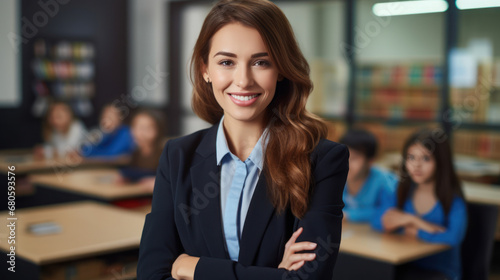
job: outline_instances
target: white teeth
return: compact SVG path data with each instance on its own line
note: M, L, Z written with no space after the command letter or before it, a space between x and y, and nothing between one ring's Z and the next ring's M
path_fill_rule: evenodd
M231 96L236 99L242 101L248 101L258 96L257 94L249 96L236 95L232 94Z

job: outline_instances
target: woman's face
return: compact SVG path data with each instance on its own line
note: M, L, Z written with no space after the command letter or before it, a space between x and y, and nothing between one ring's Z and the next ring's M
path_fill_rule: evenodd
M55 104L53 106L48 119L49 125L55 130L59 132L65 132L69 127L71 123L72 119L72 114L70 110L67 105L61 104Z
M366 158L366 156L361 152L351 148L349 148L349 170L347 179L348 181L365 179L368 174L370 166L370 160Z
M435 159L431 152L421 144L417 143L409 147L405 161L405 165L412 180L417 184L429 183L433 181L435 173L436 165Z
M108 106L104 108L100 121L100 124L101 130L107 133L112 132L120 126L121 122L121 117L120 113L116 107L112 106Z
M139 114L133 119L131 126L131 130L134 140L138 146L142 147L143 146L152 145L155 140L157 136L157 129L155 123L153 119L147 115L143 114Z
M223 109L226 118L247 122L259 122L263 121L265 110L274 97L279 74L258 31L253 28L237 23L232 23L226 25L214 34L211 40L211 48L209 54L208 63L203 71L205 81L210 80L216 100Z

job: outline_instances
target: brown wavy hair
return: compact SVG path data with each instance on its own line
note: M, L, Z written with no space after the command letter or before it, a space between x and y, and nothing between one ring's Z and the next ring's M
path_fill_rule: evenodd
M407 140L404 145L402 154L403 158L400 168L401 172L401 177L397 191L397 205L399 209L403 209L405 202L410 198L413 183L407 169L405 164L408 154L408 149L415 144L420 144L426 148L432 155L436 161L435 180L435 193L437 198L441 204L446 214L450 211L453 200L455 196L464 197L461 187L461 183L455 171L453 163L453 156L449 142L449 138L442 129L433 129L425 128L413 133Z
M306 101L313 88L309 75L309 66L297 43L289 21L281 10L272 2L265 0L223 0L216 3L207 16L204 22L194 49L191 64L191 80L194 85L192 103L193 110L199 117L212 124L218 123L223 115L223 110L216 101L211 85L206 83L203 77L203 67L208 64L211 37L220 29L230 23L239 23L256 29L260 34L268 50L270 56L283 79L277 82L275 95L267 109L266 119L269 126L269 135L264 162L264 170L268 185L268 192L272 202L279 214L289 206L294 215L299 218L303 217L308 208L310 191L313 182L310 155L321 138L325 138L327 134L327 128L324 122L318 117L306 111Z

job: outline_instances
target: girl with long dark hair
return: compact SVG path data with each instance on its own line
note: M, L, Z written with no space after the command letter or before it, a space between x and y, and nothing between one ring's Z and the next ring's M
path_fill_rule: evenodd
M453 164L453 159L447 135L440 129L424 129L411 135L404 145L402 156L401 176L396 195L387 194L385 203L379 211L379 219L374 219L372 224L375 229L391 232L399 230L406 234L428 242L447 244L451 246L450 250L414 262L415 267L420 268L419 272L412 271L413 274L418 273L425 275L420 278L414 275L415 279L441 279L446 278L455 280L461 278L461 265L460 246L465 235L467 222L467 212L460 182L456 174Z

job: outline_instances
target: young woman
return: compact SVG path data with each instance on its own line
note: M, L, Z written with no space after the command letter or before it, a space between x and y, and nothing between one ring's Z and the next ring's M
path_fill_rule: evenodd
M305 110L306 101L312 89L308 65L299 49L290 25L282 11L269 0L225 0L217 3L207 15L195 46L192 61L192 79L194 84L193 109L203 119L213 124L211 128L167 142L161 158L155 184L151 214L147 214L140 249L137 279L331 279L340 241L342 217L342 195L348 170L348 151L346 146L325 140L326 126L320 119Z
M120 169L121 173L121 181L136 181L146 188L153 189L157 167L164 143L164 132L165 128L163 115L156 111L144 109L139 109L134 115L131 122L131 130L136 148L132 155L131 162L128 167Z
M412 274L418 273L423 276L419 279L461 279L461 265L460 246L465 235L467 220L467 213L460 182L454 170L452 155L447 136L440 130L425 129L412 135L405 144L403 150L402 176L397 190L397 194L386 200L379 213L379 219L375 219L372 225L376 229L390 232L400 230L405 234L415 237L428 242L449 244L451 249L439 254L422 259L413 264L421 270L412 270Z
M56 100L50 104L46 114L42 129L43 133L43 137L45 142L44 147L35 147L35 154L37 158L50 158L55 156L62 157L66 156L67 153L79 148L81 143L84 139L86 132L85 126L76 118L70 106L66 103L62 101Z

